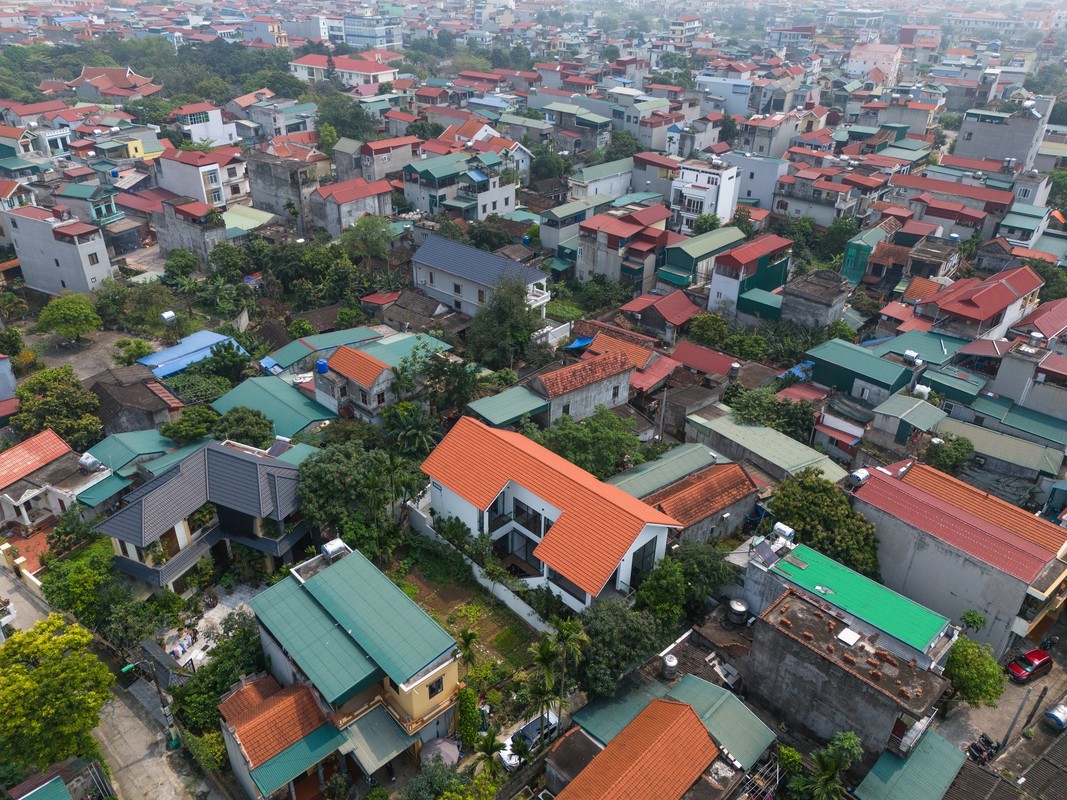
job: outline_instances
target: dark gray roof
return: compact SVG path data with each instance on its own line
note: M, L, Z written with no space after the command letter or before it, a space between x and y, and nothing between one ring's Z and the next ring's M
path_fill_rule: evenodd
M527 284L547 279L546 273L534 268L501 256L431 234L413 256L414 262L487 286L494 286L506 277L517 276Z
M296 489L299 470L295 465L216 442L212 442L183 460L172 469L126 496L125 506L99 525L97 529L109 536L144 547L151 543L206 502L255 517L281 520L298 508Z

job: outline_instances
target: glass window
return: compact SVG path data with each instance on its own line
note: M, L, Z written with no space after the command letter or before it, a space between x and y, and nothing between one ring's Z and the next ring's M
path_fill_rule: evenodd
M438 679L429 684L429 698L432 699L443 692L443 678L438 678Z
M385 404L386 396L384 392L377 393L377 403L379 406Z
M90 265L97 265L99 262L99 258L98 254L94 253L89 253L88 260Z
M461 284L455 283L453 285L453 290L454 294L462 294Z

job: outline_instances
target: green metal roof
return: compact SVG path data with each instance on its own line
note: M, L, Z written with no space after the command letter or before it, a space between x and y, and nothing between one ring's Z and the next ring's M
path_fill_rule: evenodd
M988 378L951 366L936 371L926 370L921 379L922 383L929 386L935 391L948 396L952 399L965 400L969 402L975 399L988 382Z
M1043 220L1033 218L1033 217L1017 213L1013 211L1005 216L1001 222L1000 227L1020 230L1035 231L1040 225Z
M352 754L365 774L372 774L408 748L419 739L418 735L411 735L405 732L384 706L378 705L368 713L362 716L345 728L343 735L345 740L340 749L344 752Z
M329 703L339 704L372 686L384 677L384 672L304 587L295 576L290 576L249 600L249 604L262 624L286 651Z
M962 751L932 731L927 731L906 759L889 752L884 752L860 785L854 789L855 796L862 800L942 800L967 758Z
M657 278L673 285L684 287L688 286L693 280L693 275L689 273L676 268L665 266L656 271Z
M381 669L398 684L405 683L425 669L453 651L455 643L451 636L397 586L358 551L353 552L308 580L303 587L321 606L368 654Z
M998 396L992 396L986 393L980 393L971 404L971 408L977 413L984 416L991 417L999 421L1003 421L1011 409L1013 402L1010 398Z
M212 439L206 438L199 441L190 443L164 455L143 464L145 470L154 477L162 474L191 454L206 446ZM121 471L125 474L131 468L127 468ZM134 470L130 470L128 474L132 474Z
M573 715L573 721L593 738L605 746L609 743L644 710L651 700L664 697L669 690L666 686L658 682L651 682L632 687L612 698L591 702Z
M409 357L416 346L424 346L431 352L444 352L452 349L450 345L427 334L399 333L355 347L391 367L399 366L405 358Z
M423 175L436 179L458 175L466 170L466 163L470 157L469 153L462 152L444 155L410 164L404 169L410 169Z
M752 303L765 306L776 309L781 309L783 298L781 294L777 294L761 289L756 288L747 291L739 296L739 300L744 299Z
M61 777L58 776L25 795L22 795L23 800L74 800L71 795Z
M633 169L633 158L625 158L588 167L579 170L572 175L571 180L586 183L595 180L620 174Z
M874 409L874 413L902 419L914 427L924 432L929 432L935 430L939 422L947 416L945 412L920 398L899 394L894 394Z
M613 199L610 203L612 207L621 207L633 203L641 204L656 200L657 201L662 200L663 195L657 192L633 192Z
M731 412L715 419L708 419L697 414L686 416L687 423L722 436L771 463L779 465L786 473L793 474L806 467L815 467L822 470L824 479L836 482L846 477L848 473L825 455L771 428L759 425L743 425L736 422L729 407L722 404L715 404L719 409Z
M1018 429L1067 447L1067 422L1043 413L1035 411L1013 404L1001 422L1007 426Z
M91 199L98 194L118 194L117 190L110 187L104 187L99 185L76 183L66 183L60 190L55 193L56 196L87 200Z
M667 247L667 257L670 262L670 252L675 250L683 253L695 260L720 252L745 240L744 234L737 228L732 226L725 226L712 231L690 238L683 242Z
M372 340L380 338L380 334L370 328L362 327L355 328L303 337L288 344L271 354L270 358L283 368L287 368L304 358L322 350L335 349L342 345Z
M460 211L476 207L478 203L477 199L472 198L466 199L461 199L457 197L444 200L443 206L449 208L455 209Z
M298 465L311 456L319 452L319 448L306 443L296 443L289 450L276 457L280 460L291 464Z
M561 220L601 206L609 203L609 199L604 196L599 195L589 198L568 202L547 210L541 213L541 218L546 219Z
M971 441L977 454L988 456L1051 476L1056 477L1063 462L1063 451L1032 442L1007 434L947 417L937 426L937 432L942 435L948 434L966 438Z
M233 228L237 229L244 233L258 228L271 222L276 217L272 213L249 206L239 205L232 205L222 214L224 223L228 229Z
M311 768L335 751L344 741L343 733L327 722L263 764L251 770L251 778L265 798Z
M172 440L162 435L156 430L139 431L111 434L86 452L91 455L113 470L118 470L138 458L155 454L163 454L177 449L177 444Z
M676 446L658 458L638 465L628 470L610 477L606 482L637 498L643 498L701 469L720 463L729 463L730 460L701 444L692 443Z
M553 123L542 119L538 119L528 118L508 113L500 114L499 122L503 125L508 125L513 124L519 126L526 127L532 130L539 130L544 131L554 127Z
M746 770L751 768L776 739L775 733L769 728L730 691L693 675L686 675L668 692L667 697L686 703L692 707L717 743Z
M866 380L888 388L894 387L908 371L906 367L883 360L869 350L841 339L832 339L808 350L805 355L817 362L823 362L850 371Z
M527 415L531 416L545 411L549 404L547 400L524 386L514 386L492 396L480 399L468 404L468 411L494 427L498 427L512 423Z
M314 423L335 419L337 415L279 377L275 376L248 378L210 405L221 415L236 407L246 406L260 411L272 421L276 435L292 437Z
M805 545L799 545L773 566L772 571L857 618L924 653L949 623L948 619L860 574Z
M951 360L958 350L970 342L968 340L917 330L910 330L870 349L880 358L888 354L902 355L908 350L916 352L925 363L939 366Z
M134 482L127 478L112 474L77 494L77 500L86 506L92 508L104 502Z

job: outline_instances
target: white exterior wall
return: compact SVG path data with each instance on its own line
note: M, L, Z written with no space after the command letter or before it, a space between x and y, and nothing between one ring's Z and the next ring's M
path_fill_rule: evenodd
M590 181L588 183L571 179L569 183L569 195L572 200L583 199L598 195L610 197L619 197L629 192L632 175L632 169L628 171Z
M758 203L759 208L768 210L772 209L774 191L779 179L788 173L788 161L756 156L734 151L722 155L724 161L737 167L738 175L737 185L738 193L737 201L743 201L747 204L754 200Z
M733 315L738 300L740 281L718 272L714 272L711 276L708 305L709 310L717 312L724 310L729 314Z
M214 146L233 145L237 140L236 127L234 123L224 123L220 109L208 112L209 122L182 126L183 131L187 132L193 142L199 142L204 139L209 139Z
M715 168L709 164L708 169L696 169L683 165L678 179L672 181L670 198L672 214L682 233L688 233L697 216L704 214L716 214L724 225L733 218L737 203L739 187L737 167L731 165L724 168ZM699 210L687 211L690 202L701 204Z
M201 167L186 164L161 158L157 160L160 170L158 177L159 186L174 192L179 195L186 196L211 204L205 187L206 173L214 171L219 179L217 185L221 190L222 184L222 178L218 166L213 164Z
M749 80L726 78L715 76L697 75L696 80L697 87L712 95L723 98L722 110L731 115L747 115L749 108L749 100L753 82Z
M77 242L68 238L56 239L50 222L18 217L3 213L3 224L7 239L14 245L27 287L52 295L70 292L86 294L98 288L102 281L112 275L112 267L102 232L79 236ZM95 257L97 264L89 263Z

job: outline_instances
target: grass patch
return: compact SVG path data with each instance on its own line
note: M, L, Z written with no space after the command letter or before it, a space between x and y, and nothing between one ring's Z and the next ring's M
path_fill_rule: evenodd
M586 312L577 304L569 301L561 300L552 300L546 305L545 312L547 317L562 322L571 322L579 320L586 316Z

